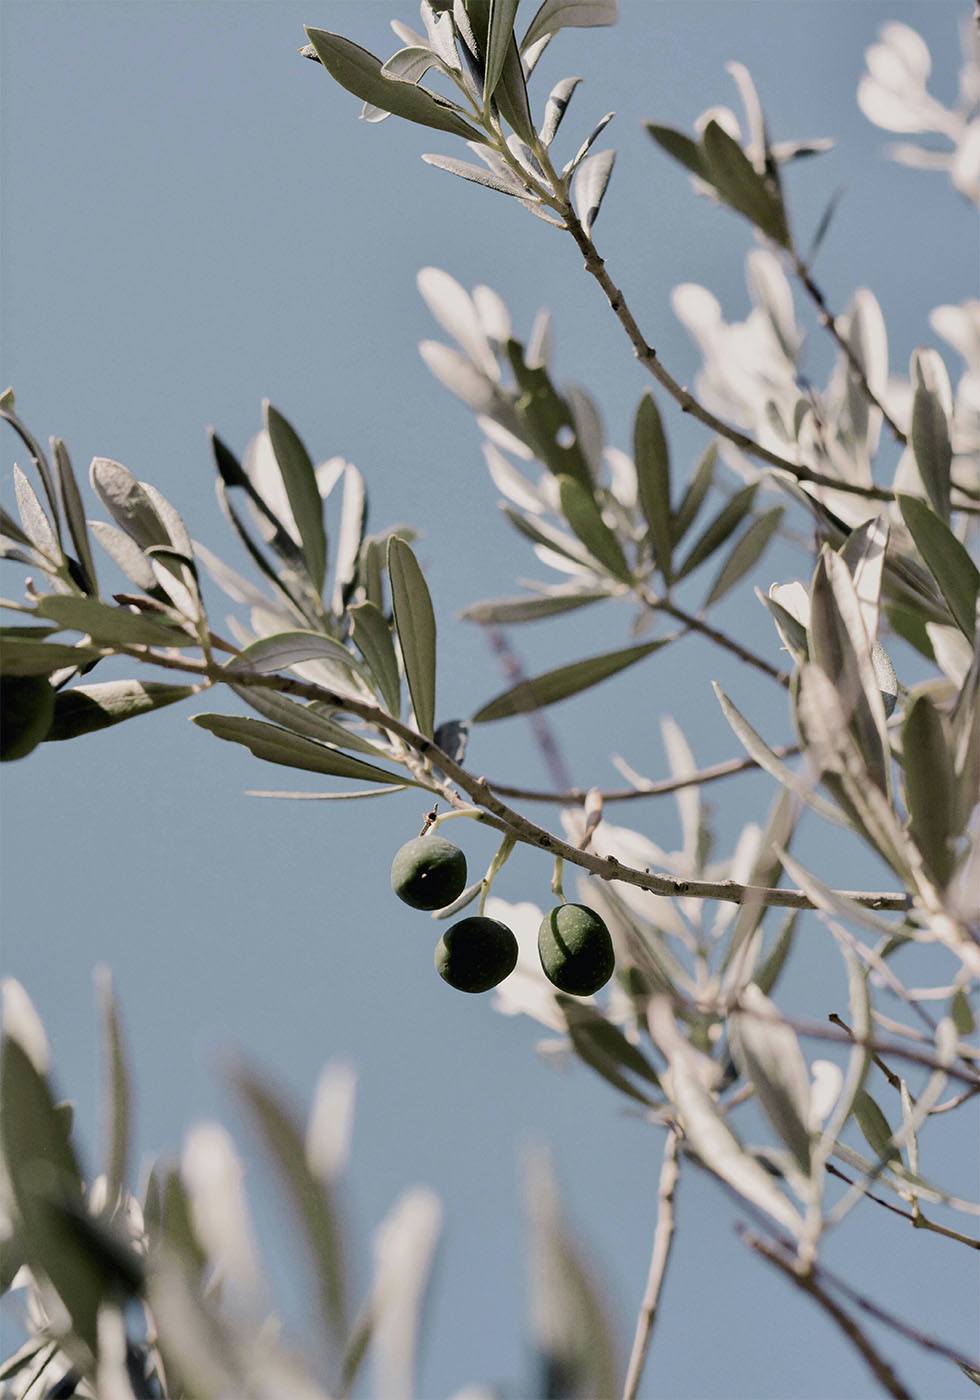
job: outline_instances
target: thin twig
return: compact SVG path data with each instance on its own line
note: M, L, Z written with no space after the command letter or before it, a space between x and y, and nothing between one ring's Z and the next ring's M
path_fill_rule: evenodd
M703 619L682 609L667 598L652 599L644 597L644 601L653 609L665 612L676 620L682 622L688 629L704 636L715 644L729 651L744 662L763 672L782 686L788 688L790 679L787 674L731 637L706 623Z
M644 782L642 786L599 792L604 804L670 794L691 786L697 786L741 773L759 769L758 763L753 758L744 758L726 760L681 777ZM552 792L507 785L488 779L489 786L500 796L528 801L555 803L568 806L583 805L588 794L585 789L575 788L562 792ZM787 758L800 754L799 745L786 745L771 750L779 758Z
M649 1272L639 1314L623 1392L623 1400L635 1400L655 1323L658 1305L673 1242L675 1221L674 1208L675 1193L679 1175L678 1158L678 1131L671 1126L667 1131L658 1190L658 1211Z
M814 1269L804 1273L798 1272L782 1254L779 1249L738 1224L735 1229L745 1244L776 1266L790 1281L817 1301L858 1350L878 1381L888 1393L898 1400L912 1400L912 1394L903 1384L891 1366L877 1350L855 1320L845 1312L817 1281Z
M127 655L136 660L207 677L211 682L253 686L324 703L357 716L373 727L395 736L423 760L434 764L482 810L473 815L522 842L561 857L602 879L620 881L665 897L705 899L737 904L803 909L815 909L812 900L801 890L743 884L730 880L712 882L683 879L625 866L611 855L603 858L581 850L536 824L499 800L484 777L475 778L433 742L379 707L316 684L288 676L266 674L139 647L115 645L106 654ZM844 898L871 910L903 912L908 908L908 895L903 892L842 891ZM432 774L430 791L440 792L457 807L460 798Z
M980 1251L980 1240L943 1226L929 1219L919 1210L914 1212L905 1210L885 1200L862 1186L863 1195L877 1204L909 1221L914 1227L937 1233L976 1250ZM855 1186L855 1181L829 1162L824 1166L827 1172L843 1181L851 1187Z

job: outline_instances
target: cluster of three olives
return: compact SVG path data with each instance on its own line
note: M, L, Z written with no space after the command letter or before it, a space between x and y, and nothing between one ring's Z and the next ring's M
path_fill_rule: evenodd
M607 982L614 969L614 954L607 926L595 912L584 905L562 904L545 915L539 931L538 948L543 972L559 990L578 996L590 995ZM512 931L502 922L479 914L454 923L442 936L435 951L435 969L444 980L458 990L476 993L494 988L516 968L519 947ZM464 853L451 842L433 833L410 840L397 852L392 867L391 884L398 897L415 909L431 911L445 908L461 895L465 887L467 870Z

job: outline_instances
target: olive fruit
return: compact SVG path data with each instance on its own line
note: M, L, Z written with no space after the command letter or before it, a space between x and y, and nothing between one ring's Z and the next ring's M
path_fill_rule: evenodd
M590 908L583 905L567 903L558 906L545 915L539 929L538 947L541 964L547 978L562 991L578 996L588 996L603 986L613 974L615 962L611 937L604 921Z
M55 693L46 676L29 676L4 676L0 690L0 758L4 761L17 759L28 755L47 736L52 724L55 705Z
M506 924L486 916L472 916L453 924L440 939L435 952L435 967L440 976L457 990L472 993L484 992L496 986L514 970L518 957L518 944L513 932Z
M458 898L465 887L467 870L464 853L454 844L435 834L428 834L409 841L397 852L392 865L391 882L393 890L402 901L417 909L430 911L444 908Z

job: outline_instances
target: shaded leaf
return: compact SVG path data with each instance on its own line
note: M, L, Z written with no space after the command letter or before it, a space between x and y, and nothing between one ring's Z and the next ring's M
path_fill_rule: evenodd
M102 1077L104 1097L102 1107L103 1160L110 1211L122 1202L127 1180L130 1139L130 1077L111 975L105 966L96 971L96 985L102 1024L104 1068Z
M598 562L616 578L625 583L631 582L632 574L617 537L605 523L592 492L570 476L560 475L557 479L562 514L572 530Z
M654 141L676 160L682 164L693 174L706 181L711 182L709 166L699 145L687 135L677 130L657 123L644 122L645 128Z
M942 402L936 391L923 383L920 378L916 385L913 399L910 441L918 470L931 505L941 520L948 523L950 518L950 496L952 451L948 419Z
M306 33L322 65L340 85L362 100L393 114L422 125L446 131L468 139L481 140L480 132L463 119L450 103L415 85L383 77L381 61L368 51L342 36L306 26Z
M804 1173L810 1173L810 1138L808 1129L810 1088L807 1067L795 1033L781 1018L779 1011L756 984L750 983L741 993L741 1005L745 1010L733 1013L733 1050L755 1090L756 1096L767 1118Z
M714 468L717 457L717 444L713 441L703 454L674 515L671 524L671 535L675 545L679 542L694 521L713 482Z
M669 451L659 411L651 393L645 390L638 405L634 427L634 456L638 499L648 527L654 559L667 587L671 584L673 546L670 491L670 466Z
M756 482L739 491L730 499L697 539L674 576L679 581L695 569L727 540L751 508L758 488Z
M51 444L68 527L82 572L85 591L91 594L97 594L96 572L89 541L83 506L77 482L66 447L62 440L56 438Z
M980 591L980 572L965 548L948 527L924 502L915 497L899 494L898 501L904 521L918 549L941 591L957 624L972 645L976 627L977 598Z
M56 696L53 722L45 741L63 741L106 728L139 715L147 713L184 699L197 692L197 686L122 680L77 686L59 691Z
M387 756L382 749L362 737L352 729L331 718L331 712L319 702L307 704L273 690L250 685L232 685L231 690L253 709L271 722L291 731L344 750L363 753L375 758Z
M456 158L435 154L423 154L422 159L427 164L454 174L466 180L511 196L523 197L527 195L526 187L515 177L505 179L503 175L497 175L485 168Z
M398 536L392 536L388 543L387 563L395 622L404 665L406 678L418 729L426 736L432 737L434 725L436 673L436 625L430 594L422 571L409 545Z
M51 619L63 627L91 636L94 641L109 644L119 643L124 645L178 647L189 644L189 635L177 626L168 626L151 612L131 610L128 606L111 606L93 598L65 595L45 595L36 600L35 610L37 615Z
M554 552L574 562L591 575L595 576L595 563L586 550L582 548L574 536L528 514L503 505L503 512L518 531L537 545Z
M264 721L243 717L214 714L204 714L191 717L194 723L223 739L244 745L257 757L267 761L308 771L372 782L418 785L396 773L373 765Z
M905 791L910 820L910 833L931 874L943 888L948 883L954 867L957 807L957 781L945 726L941 714L926 694L918 694L909 707L902 728L902 764L905 776Z
M705 610L731 589L757 562L780 524L784 512L782 507L774 507L756 517L733 547L702 605Z
M400 677L397 656L393 642L390 625L379 607L374 602L366 601L349 608L352 630L352 639L369 667L389 713L396 717L400 716Z
M671 638L663 638L652 642L607 653L578 661L523 681L499 695L482 707L473 717L473 723L483 723L541 708L581 692L649 655L668 643Z
M704 130L701 143L709 179L725 203L748 218L761 231L782 247L789 247L790 240L783 203L777 188L755 169L736 140L716 120L710 120Z
M865 1090L860 1089L855 1096L853 1106L854 1116L863 1135L877 1157L880 1161L902 1163L901 1153L891 1140L892 1131L880 1107Z
M48 675L68 667L79 668L102 657L104 653L100 647L93 645L71 645L34 639L30 634L37 629L25 628L4 629L0 649L0 665L4 674L13 676Z
M521 394L515 405L517 415L535 454L556 475L569 475L591 490L592 484L587 462L577 440L574 421L568 406L554 388L544 367L527 365L521 344L511 338L506 347L509 361Z
M586 1064L621 1092L634 1099L647 1104L660 1103L660 1095L652 1098L634 1083L630 1076L635 1076L647 1084L660 1089L659 1077L640 1050L611 1022L596 1007L560 993L554 998L564 1018L574 1051Z

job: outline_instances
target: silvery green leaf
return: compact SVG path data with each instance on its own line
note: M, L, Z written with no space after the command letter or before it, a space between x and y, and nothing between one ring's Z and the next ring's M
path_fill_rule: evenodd
M790 787L782 787L774 804L765 829L760 838L750 866L744 877L744 884L773 888L780 884L782 872L780 853L789 847L801 812L800 800ZM726 989L743 986L750 981L755 981L765 993L767 989L753 973L762 937L754 938L766 913L765 906L753 901L748 901L739 907L722 960L726 975ZM717 937L720 922L716 919L714 931ZM733 873L733 878L743 879L741 872ZM751 947L744 949L751 939Z
M426 340L420 343L419 352L429 371L452 393L475 412L495 417L498 407L498 395L493 381L473 364L469 358L453 348L437 341Z
M562 514L573 532L605 570L621 582L631 583L632 574L618 539L603 519L592 492L571 476L559 475L557 479Z
M549 94L540 133L541 143L547 148L553 141L567 108L571 96L581 79L577 77L568 77L559 81Z
M806 628L793 613L779 601L777 593L788 585L771 584L768 596L756 589L756 595L772 616L783 644L795 661L799 662L807 659L807 645ZM805 592L801 584L794 585Z
M479 139L479 132L465 120L452 104L421 88L383 76L381 62L374 55L342 36L307 26L306 32L322 65L340 85L364 101L413 122L443 130L464 138Z
M528 445L554 475L565 474L573 477L589 490L592 486L588 465L575 435L575 425L568 407L553 385L545 367L528 363L522 345L512 338L505 348L521 395L514 406Z
M143 483L143 488L166 531L168 536L167 544L173 547L174 551L189 561L193 561L193 546L184 521L169 501L151 483Z
M789 855L786 850L780 850L778 856L788 875L807 896L815 907L843 921L855 924L887 938L895 935L896 927L893 915L878 914L866 906L857 903L845 893L831 887Z
M141 548L126 534L105 522L99 521L90 521L89 526L95 538L104 550L135 586L144 592L155 592L157 588L156 580L151 564Z
M955 865L955 841L959 833L957 783L946 725L939 711L926 694L918 694L908 709L902 728L902 765L905 777L905 793L910 822L910 833L931 874L941 887L947 886Z
M442 70L443 66L436 54L427 46L407 46L397 52L383 64L380 70L381 76L386 79L395 79L413 84L417 84L429 69L434 66Z
M307 661L324 658L363 676L358 659L338 641L321 633L302 630L295 630L260 638L247 646L227 664L232 672L244 663L244 669L266 674L298 665Z
M513 41L513 27L519 0L491 0L490 6L485 61L485 70L483 94L484 107L487 109L501 79L509 49Z
M443 270L433 266L421 268L416 279L418 290L435 320L457 343L480 372L490 379L499 379L499 367L473 299L454 277ZM523 187L510 174L507 167L494 168L504 181L510 180L514 187L523 192ZM487 148L481 147L477 150L482 154Z
M335 1362L348 1330L348 1287L340 1208L328 1178L312 1170L307 1160L304 1128L289 1105L253 1068L239 1062L231 1079L242 1099L270 1157L296 1222L296 1233L306 1249L312 1269L324 1333L330 1341Z
M682 579L718 549L731 535L751 508L759 483L752 483L735 494L702 532L675 573L676 580Z
M61 549L56 533L28 479L16 463L13 468L14 487L18 510L24 533L31 544L47 559L54 563L61 562Z
M871 663L881 695L884 712L887 719L894 711L897 703L899 686L897 676L889 656L877 639L871 645Z
M103 1081L105 1096L101 1111L104 1142L103 1167L107 1181L107 1196L110 1212L123 1199L128 1173L130 1116L130 1076L111 974L106 966L96 970L96 986L102 1021L104 1066Z
M400 713L400 678L397 655L393 643L390 625L379 607L370 600L349 608L352 627L352 639L365 661L376 683L389 714L398 717Z
M703 1080L701 1072L701 1056L679 1033L668 1001L656 997L651 1004L649 1017L651 1036L668 1061L669 1077L660 1076L680 1114L687 1146L706 1167L745 1199L763 1210L798 1239L802 1232L803 1222L798 1212L779 1188L773 1178L736 1138Z
M0 507L0 533L8 539L31 548L32 542L30 537L4 508Z
M301 441L287 420L266 400L263 405L265 424L293 516L301 539L305 561L313 588L318 595L322 593L325 575L327 546L323 520L323 507L311 459Z
M963 545L944 522L920 498L899 494L898 501L903 518L918 550L939 587L958 626L972 645L975 636L978 593L980 589L980 572Z
M527 189L519 180L508 172L508 177L499 176L486 169L458 159L437 154L423 154L422 159L425 163L453 174L474 183L514 197L526 197Z
M888 517L880 515L867 521L851 533L838 552L851 573L867 636L872 640L876 638L878 630L878 604L889 533Z
M492 600L470 605L459 614L461 618L481 624L505 624L531 621L576 609L610 596L606 590L585 590L573 585L565 589L538 596L531 596Z
M69 628L90 636L95 643L174 647L189 644L188 634L177 627L171 627L152 613L132 611L129 607L107 605L94 598L66 595L45 595L36 600L35 609L38 616L49 618L64 628Z
M90 477L93 488L120 528L142 549L152 546L169 547L172 542L165 526L144 487L124 466L109 459L95 457L91 465Z
M288 791L246 790L246 795L253 797L298 800L329 801L348 801L377 798L407 789L408 783L401 783L374 787L363 791L313 793L305 791Z
M661 1095L651 1098L648 1087L660 1088L659 1077L640 1050L594 1005L560 993L555 1000L564 1019L574 1051L585 1063L620 1092L647 1105L662 1102ZM643 1083L639 1087L630 1076L640 1079Z
M485 442L482 447L492 481L502 495L515 505L538 516L542 515L546 508L544 493L527 480L491 442Z
M789 247L790 239L782 199L777 190L754 167L736 140L716 120L710 120L704 131L701 144L711 183L725 203L748 218L753 224L780 246Z
M442 1208L435 1194L422 1186L405 1190L373 1234L374 1272L371 1287L370 1312L374 1322L372 1355L377 1393L393 1400L409 1400L416 1392L416 1360L419 1329L435 1252L442 1224Z
M126 680L80 685L60 690L56 695L54 718L45 742L67 740L106 728L139 715L148 713L184 699L197 692L197 686Z
M430 595L423 573L409 545L396 535L388 543L387 563L396 628L417 727L425 736L432 737L434 725L436 674L436 623Z
M704 611L731 589L757 562L780 524L784 512L782 507L774 507L756 517L735 544L725 561L703 604Z
M807 1066L794 1031L781 1017L777 1008L755 983L749 983L741 992L740 1007L731 1017L733 1029L732 1047L736 1057L753 1086L761 1107L785 1146L789 1149L803 1173L809 1175L811 1146L809 1132L810 1087Z
M604 197L615 159L615 150L607 150L586 158L577 168L572 193L576 212L586 234L590 234Z
M543 38L554 34L567 27L596 27L616 24L618 16L618 0L544 0L533 17L520 45L522 54Z
M565 396L573 421L576 440L587 463L593 480L598 481L602 472L604 445L604 436L601 417L595 401L587 391L576 383L569 382L564 385Z
M473 717L473 723L483 723L542 708L588 689L656 651L672 639L664 638L656 641L587 658L522 681L488 702Z
M96 575L81 498L77 482L65 444L61 439L52 439L51 445L64 509L68 527L82 573L86 592L93 594L97 593Z
M225 480L219 480L217 484L218 501L224 515L258 569L273 586L284 602L300 617L306 616L299 598L300 590L294 578L287 579L273 567L252 537L251 533L232 503L228 494L228 486Z
M671 156L686 167L692 174L706 182L710 182L710 175L708 165L700 146L684 133L663 125L650 122L645 122L644 126L651 137Z
M561 171L562 178L566 179L578 169L594 142L612 119L616 113L610 111L600 120L580 146L577 152Z
M878 1159L884 1162L902 1164L901 1153L892 1141L892 1131L880 1107L866 1091L861 1088L855 1097L853 1107L854 1116L863 1135Z
M637 496L647 524L654 559L666 585L670 585L673 577L672 562L673 544L671 511L670 462L669 451L659 411L651 393L645 390L638 405L634 426L634 457L637 485Z
M803 799L818 815L838 826L846 824L837 809L812 788L812 784L786 766L773 752L720 688L713 682L713 687L726 718L748 754L767 772L785 787Z
M267 761L308 771L376 783L401 784L401 775L365 762L266 722L249 718L216 714L203 714L190 717L194 723L223 739L244 745L257 757ZM418 785L407 779L408 785Z
M782 925L773 945L753 979L763 993L768 995L776 983L791 949L800 911L793 910L789 912Z

